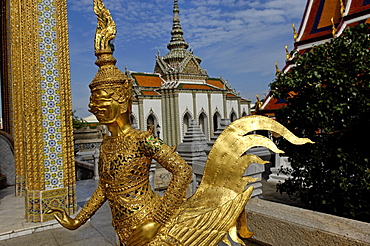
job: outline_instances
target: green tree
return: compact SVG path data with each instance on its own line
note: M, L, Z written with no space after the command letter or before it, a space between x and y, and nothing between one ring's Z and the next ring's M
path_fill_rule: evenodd
M79 117L75 115L76 111L72 111L72 117L73 129L82 129L80 128L86 127L88 126L88 122L87 122L81 118L79 118Z
M370 49L369 25L362 24L345 30L341 36L316 46L309 52L303 55L296 54L294 61L296 66L284 74L279 74L270 86L273 97L286 99L287 106L277 111L276 116L277 120L299 136L311 138L316 144L301 146L288 145L284 140L277 140L279 147L284 150L291 163L293 177L277 187L282 192L298 195L307 208L364 221L370 222L370 165L369 134L370 118Z

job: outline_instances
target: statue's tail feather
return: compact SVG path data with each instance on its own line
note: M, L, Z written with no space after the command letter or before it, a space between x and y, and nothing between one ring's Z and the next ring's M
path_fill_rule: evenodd
M238 193L244 190L246 184L252 179L242 177L245 171L251 163L263 164L267 163L257 156L251 155L246 155L245 152L251 148L260 146L265 147L276 153L283 153L271 140L261 135L249 134L251 132L259 130L266 130L275 132L294 144L314 143L306 138L298 138L287 129L276 121L263 116L247 116L231 123L220 135L214 144L210 152L207 160L202 182L202 184L207 185L224 187L233 190Z

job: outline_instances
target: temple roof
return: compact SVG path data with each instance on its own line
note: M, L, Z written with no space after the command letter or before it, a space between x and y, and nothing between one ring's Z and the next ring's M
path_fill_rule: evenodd
M126 75L135 81L133 83L136 98L138 95L145 96L160 96L161 89L167 88L169 83L166 83L162 78L160 74L156 73L133 72L126 69ZM171 88L182 90L202 90L217 91L221 91L228 90L226 97L231 98L240 98L240 95L234 91L227 88L231 86L229 86L227 81L225 81L221 78L209 78L208 76L204 83L198 83L190 81L189 82L183 81L176 83L172 83Z
M339 0L308 0L305 12L302 21L297 41L300 43L304 43L311 42L318 39L329 38L333 37L332 36L332 17L335 24L337 26L341 19L341 4Z
M176 52L181 54L181 53L186 51L189 46L185 41L183 37L183 33L182 28L180 22L179 14L180 12L178 5L178 0L174 0L174 6L173 11L174 15L173 20L173 24L171 34L172 36L170 42L167 46L168 49L174 53Z
M181 84L177 87L183 89L189 89L206 90L217 90L217 88L215 88L212 86L210 86L206 84Z
M225 89L225 86L221 79L215 78L208 78L206 82L206 83L221 89Z
M368 0L349 0L347 6L348 4L349 8L346 8L346 16L352 17L356 17L352 15L362 15L362 17L365 13L369 13L369 9L370 1Z
M178 0L174 0L173 13L173 23L171 33L171 39L167 47L170 51L164 56L162 56L158 53L154 70L154 73L147 73L133 72L126 70L126 75L134 80L133 85L134 85L135 97L155 97L160 96L161 91L170 88L187 93L188 90L203 90L212 91L216 93L223 91L227 91L226 98L236 98L241 99L239 94L232 88L228 81L221 78L210 78L205 70L200 66L201 60L200 58L194 55L192 50L188 51L188 45L183 37L183 31L180 22ZM244 99L243 102L250 102Z
M159 75L160 74L150 73L136 73L134 72L130 74L136 82L138 86L147 87L161 87L161 86L164 82Z
M297 40L295 42L295 48L299 50L309 48L319 43L323 43L324 41L333 37L333 35L340 35L347 26L351 26L365 22L369 22L370 14L370 0L308 0L306 6L303 18L302 19L300 29L297 36Z
M370 0L307 0L306 8L302 19L299 31L297 34L294 46L298 53L302 55L308 52L316 45L321 44L335 36L341 35L344 29L348 27L363 23L370 23ZM274 98L269 94L264 101L259 113L269 115L276 110L286 105L283 100ZM294 66L292 58L287 60L282 72L286 72L293 68Z

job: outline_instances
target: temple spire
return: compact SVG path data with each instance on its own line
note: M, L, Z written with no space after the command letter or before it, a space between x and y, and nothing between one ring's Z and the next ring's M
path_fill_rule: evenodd
M189 46L185 41L183 37L183 31L180 22L179 14L180 12L178 5L178 0L174 0L174 6L173 11L174 15L173 20L173 24L171 32L171 37L172 35L170 42L167 46L167 48L171 51L175 49L178 50L187 50L188 46Z

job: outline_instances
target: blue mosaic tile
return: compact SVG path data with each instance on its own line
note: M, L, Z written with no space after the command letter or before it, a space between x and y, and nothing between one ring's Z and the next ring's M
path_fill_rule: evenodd
M44 161L45 183L46 189L51 189L63 187L63 171L61 131L61 125L59 85L57 34L56 29L56 21L55 0L38 0L38 20L39 28L38 32L39 36L40 64L40 78L42 106L42 119L44 150Z

